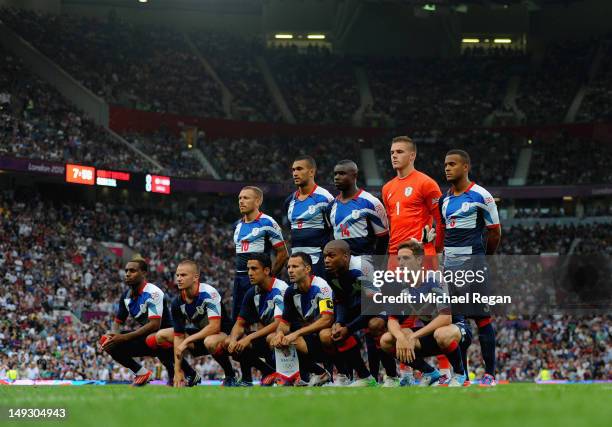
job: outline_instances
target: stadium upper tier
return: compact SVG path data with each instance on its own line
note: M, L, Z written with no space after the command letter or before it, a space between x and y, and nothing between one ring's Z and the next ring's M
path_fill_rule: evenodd
M584 106L576 111L579 119L588 121L610 118L610 109L606 97L611 88L609 44L606 38L558 42L526 54L502 48L490 51L467 49L461 57L425 59L345 57L314 49L298 53L294 48L265 48L262 40L245 38L229 34L199 31L186 34L162 27L138 27L110 19L106 21L67 15L43 15L31 11L4 9L1 20L108 103L146 110L205 117L219 117L271 122L296 120L300 123L365 124L417 128L472 127L490 123L562 123L579 92L585 89Z

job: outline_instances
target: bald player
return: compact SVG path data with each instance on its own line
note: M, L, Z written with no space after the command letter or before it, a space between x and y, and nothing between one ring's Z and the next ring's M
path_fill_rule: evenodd
M340 194L331 202L329 210L329 216L333 231L334 238L343 240L349 245L352 258L354 263L362 272L365 276L369 276L374 268L374 262L373 255L386 255L389 240L387 214L383 205L375 196L357 187L358 168L355 162L349 159L338 162L334 169L334 183ZM381 361L384 365L387 376L399 383L396 366L394 359L379 349L369 334L366 338L370 373L378 380L378 368ZM381 318L372 320L384 326L384 322ZM368 324L368 328L376 326Z

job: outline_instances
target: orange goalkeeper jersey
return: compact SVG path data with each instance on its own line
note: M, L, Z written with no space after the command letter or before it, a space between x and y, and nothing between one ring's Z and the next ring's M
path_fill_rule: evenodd
M440 215L438 207L438 201L441 196L441 191L437 183L431 178L422 172L415 170L407 176L402 178L396 177L385 184L382 189L382 198L388 215L390 230L389 254L397 254L397 249L399 244L412 238L421 241L423 226L432 225L432 219L436 219L436 224L440 224ZM426 255L432 255L436 253L433 243L425 246Z

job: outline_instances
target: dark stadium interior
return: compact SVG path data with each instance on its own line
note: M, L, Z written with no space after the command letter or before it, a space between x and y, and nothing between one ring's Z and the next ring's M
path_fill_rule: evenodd
M359 166L359 185L380 198L382 185L395 176L388 157L392 137L409 134L417 144L416 168L436 180L445 192L444 155L450 149L461 148L471 153L471 178L494 195L502 226L501 255L597 255L602 263L612 262L612 3L603 0L453 1L171 0L118 2L109 0L0 1L0 381L14 368L22 379L93 379L129 381L132 374L97 349L97 340L110 326L122 288L123 265L137 253L149 264L149 281L175 296L174 272L181 259L193 259L201 266L203 280L217 288L229 307L233 280L233 223L240 218L237 196L243 185L260 185L265 195L262 211L277 219L286 237L290 228L282 202L295 189L290 171L294 158L306 154L317 159L317 183L337 196L332 173L338 160L353 159ZM608 312L511 315L496 319L498 379L533 382L545 368L558 380L612 380L612 315ZM223 371L208 355L193 362L205 379L222 379ZM477 333L469 353L470 369L479 376L484 370ZM72 170L66 164L93 170L94 177L65 182ZM168 178L168 188L150 189L156 178ZM111 172L128 172L128 179L115 178ZM581 292L579 280L571 288Z

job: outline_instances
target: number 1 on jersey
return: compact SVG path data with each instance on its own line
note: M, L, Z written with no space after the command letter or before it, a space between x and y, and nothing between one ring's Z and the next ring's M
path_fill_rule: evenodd
M396 204L396 215L399 216L400 214L400 201L397 201Z

